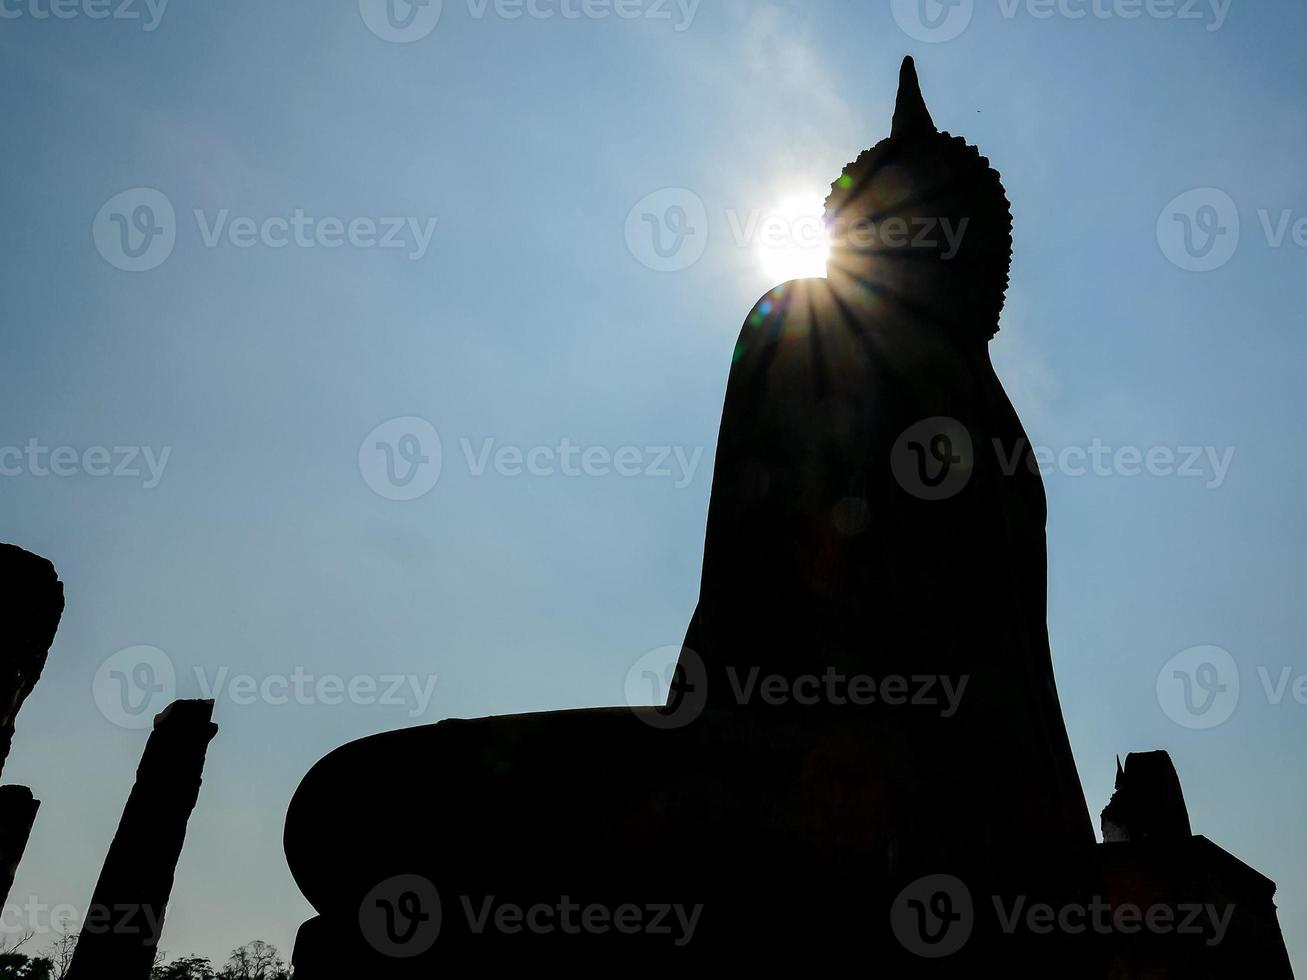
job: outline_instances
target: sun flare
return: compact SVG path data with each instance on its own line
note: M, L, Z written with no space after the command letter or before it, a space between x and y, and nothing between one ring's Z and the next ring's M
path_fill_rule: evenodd
M760 265L767 278L775 284L798 278L824 278L830 249L828 237L823 220L824 200L820 194L792 194L782 199L777 205L765 212L759 223L757 245L757 254Z

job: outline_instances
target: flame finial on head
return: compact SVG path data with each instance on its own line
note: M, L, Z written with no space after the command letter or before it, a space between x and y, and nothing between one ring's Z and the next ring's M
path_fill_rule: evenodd
M937 129L922 96L913 58L909 56L902 62L896 105L892 122L891 137L901 139L937 133Z

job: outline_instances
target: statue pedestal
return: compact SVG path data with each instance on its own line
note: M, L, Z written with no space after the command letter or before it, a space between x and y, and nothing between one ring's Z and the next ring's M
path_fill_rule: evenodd
M879 887L857 895L840 882L828 891L779 867L770 887L738 892L731 936L707 929L682 947L637 936L500 934L470 943L467 936L441 936L417 956L401 957L376 930L361 927L360 917L313 918L300 927L294 955L297 980L363 975L382 980L434 975L436 969L494 965L506 968L556 965L584 975L621 968L647 969L731 962L734 966L827 965L858 955L875 959L874 977L1074 977L1092 980L1293 980L1273 901L1275 884L1202 836L1184 839L1098 844L1081 880L1058 887L1044 880L1028 891L1011 882L997 896L966 888L971 918L941 927L941 921L927 921L926 937L918 943L915 922L903 920L906 904ZM462 916L462 910L444 901L443 915ZM858 916L842 915L838 907L859 909ZM962 904L954 902L951 914L965 915Z
M1273 902L1276 884L1201 835L1180 839L1159 839L1101 844L1098 850L1105 902L1116 910L1134 912L1128 925L1114 929L1110 943L1109 980L1221 980L1238 977L1254 977L1260 980L1290 980L1293 975Z

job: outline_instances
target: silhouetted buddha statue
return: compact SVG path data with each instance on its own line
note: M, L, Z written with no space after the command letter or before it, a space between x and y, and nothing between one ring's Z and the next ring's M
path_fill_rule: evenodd
M1011 214L999 176L973 146L934 128L910 58L903 65L891 137L859 156L833 185L825 216L832 243L827 278L789 282L755 305L739 336L725 402L710 502L699 607L686 637L686 682L692 684L702 660L709 704L730 702L750 670L792 678L838 669L843 675L938 676L966 686L955 718L882 706L857 713L912 741L896 758L935 787L950 785L977 824L993 820L985 839L1084 845L1094 838L1056 695L1046 627L1046 509L1043 488L1025 432L991 365L987 344L997 331L1011 260ZM902 815L908 833L920 839L921 814L910 806Z
M902 887L922 875L948 873L966 881L977 901L978 934L986 934L987 893L1062 894L1094 840L1055 693L1045 622L1045 500L1023 431L988 359L1008 278L1011 218L1000 180L974 148L934 129L909 59L904 65L892 135L845 168L827 203L833 242L828 278L793 281L768 292L745 320L729 376L709 512L700 598L667 708L601 709L450 721L352 742L323 759L302 782L287 814L286 851L296 881L321 915L302 930L296 960L303 980L327 976L353 957L377 976L403 976L475 955L534 963L542 949L622 969L622 953L762 959L780 955L873 954L881 966L926 964L891 929L890 907ZM487 897L525 907L546 902L703 906L691 942L653 933L482 930L468 920ZM948 962L965 971L986 957L983 941ZM437 891L442 901L438 941L422 923ZM390 928L405 914L413 929Z

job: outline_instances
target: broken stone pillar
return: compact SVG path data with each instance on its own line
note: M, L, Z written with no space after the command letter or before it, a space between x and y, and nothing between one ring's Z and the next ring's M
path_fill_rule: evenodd
M19 863L25 850L40 802L33 798L32 790L23 786L0 786L0 908L7 901Z
M218 730L211 720L213 700L178 700L158 715L137 771L137 777L104 864L90 904L67 980L146 980L150 974L190 814L197 802L207 746Z
M0 771L8 756L14 732L15 719L23 703L40 677L64 608L63 587L51 562L11 544L0 544Z
M4 767L12 742L17 714L40 677L64 609L63 587L51 562L11 544L0 544L0 771ZM8 897L19 863L26 847L39 804L29 788L20 786L0 786L0 906Z
M1188 812L1176 770L1168 753L1163 750L1128 754L1124 769L1118 760L1114 794L1101 814L1101 827L1104 841L1111 843L1152 838L1173 839L1188 839L1192 833Z

